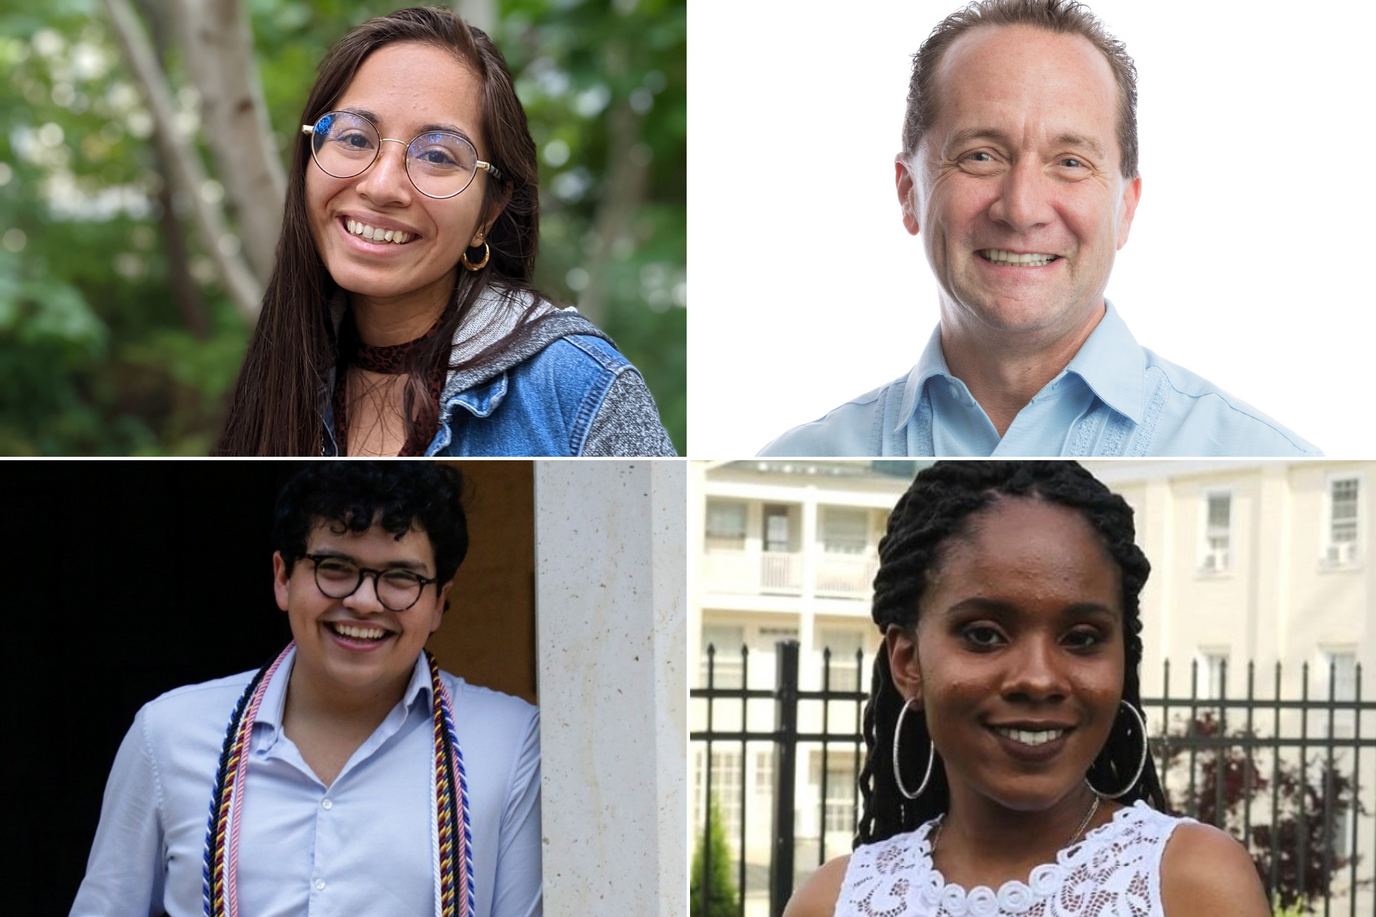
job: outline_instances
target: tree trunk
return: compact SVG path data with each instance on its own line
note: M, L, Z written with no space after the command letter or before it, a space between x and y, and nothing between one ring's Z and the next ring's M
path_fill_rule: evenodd
M211 331L209 317L199 285L189 272L189 252L184 235L184 225L173 204L173 184L163 181L158 195L162 210L159 220L161 233L168 262L168 279L170 288L186 327L195 338L203 340L208 339ZM165 170L168 157L160 145L155 145L159 170Z
M192 214L205 242L208 253L214 261L237 308L250 324L255 322L261 306L262 286L240 253L228 254L232 247L222 244L226 233L223 214L219 208L207 202L201 192L206 178L205 170L190 141L178 134L174 124L174 108L167 79L157 61L140 19L128 0L106 0L116 35L135 74L143 86L153 114L156 136L166 152L171 174L164 177L185 192L192 206Z
M168 262L168 279L170 289L186 328L197 339L207 339L210 335L210 319L201 290L189 270L190 253L185 238L186 229L173 204L174 184L164 180L160 185L158 197L161 208L159 219L160 235ZM136 0L144 19L149 25L150 34L160 62L165 70L167 51L171 39L163 25L167 18L163 0ZM169 153L161 143L153 143L157 170L160 175L170 174Z
M285 170L274 141L253 53L253 40L247 11L238 0L173 0L174 16L188 70L200 95L202 121L211 139L232 138L233 142L211 142L210 148L228 199L237 218L243 247L260 283L266 284L273 269L283 210L286 184Z
M604 174L608 176L608 186L597 210L593 224L595 243L590 249L585 267L590 279L578 300L579 313L600 326L605 321L609 286L608 272L611 260L617 256L617 242L622 239L633 245L639 241L633 237L635 230L632 222L644 198L649 180L649 165L633 161L631 151L640 140L640 119L630 106L629 100L615 101L608 111L608 154ZM627 67L625 46L614 42L607 49L607 71L610 76L619 76Z

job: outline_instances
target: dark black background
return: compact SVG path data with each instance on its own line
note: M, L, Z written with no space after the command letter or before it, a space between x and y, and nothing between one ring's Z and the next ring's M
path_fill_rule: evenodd
M120 741L141 704L174 687L253 669L269 661L291 639L285 615L277 609L273 595L270 534L277 488L300 466L293 461L10 461L0 466L0 494L12 528L0 550L0 596L10 600L1 619L7 639L4 795L7 873L0 912L38 916L67 915L80 881L99 816L105 779Z

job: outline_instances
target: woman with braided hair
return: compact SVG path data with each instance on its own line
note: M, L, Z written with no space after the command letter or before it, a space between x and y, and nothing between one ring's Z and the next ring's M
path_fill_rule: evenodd
M274 593L290 624L293 640L276 659L259 670L173 690L143 706L115 756L86 873L71 912L74 917L222 917L328 913L364 917L539 917L542 907L538 712L530 704L445 674L424 647L441 622L454 577L469 547L460 473L451 466L422 462L315 462L291 479L279 494L273 538ZM215 557L209 555L209 588L214 588Z
M1254 866L1244 849L1222 831L1164 813L1164 795L1147 750L1138 676L1142 651L1139 597L1150 566L1135 542L1131 507L1074 462L944 462L923 470L895 507L881 542L872 613L886 640L878 654L864 724L867 754L860 781L864 804L854 853L825 864L791 899L785 917L993 917L999 915L1103 917L1126 915L1262 917L1271 913Z

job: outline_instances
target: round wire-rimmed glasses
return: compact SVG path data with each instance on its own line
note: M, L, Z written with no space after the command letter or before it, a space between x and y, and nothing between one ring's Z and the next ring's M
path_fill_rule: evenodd
M317 166L329 176L344 179L356 177L368 169L379 157L382 142L402 143L406 147L405 166L408 177L417 191L430 198L447 199L462 193L471 183L478 169L483 169L500 181L504 177L498 168L479 159L475 147L465 136L447 131L424 131L408 142L382 136L373 121L354 112L332 111L321 116L313 125L302 125L301 132L311 136L311 155Z
M318 589L329 598L342 599L354 594L361 585L364 577L370 574L374 580L374 591L379 602L390 611L403 612L416 604L426 586L438 581L407 570L364 568L344 556L321 554L304 554L305 558L313 562L315 581Z

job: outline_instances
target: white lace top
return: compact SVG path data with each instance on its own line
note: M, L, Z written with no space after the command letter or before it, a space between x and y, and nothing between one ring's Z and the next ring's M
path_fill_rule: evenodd
M1165 843L1177 825L1191 820L1163 815L1140 801L1117 812L1110 821L1089 832L1079 843L1058 851L1055 862L1036 866L1026 882L1010 880L995 891L983 885L969 890L948 882L933 865L928 837L937 821L929 821L913 831L860 847L851 855L834 917L1005 917L1161 917L1160 865Z

